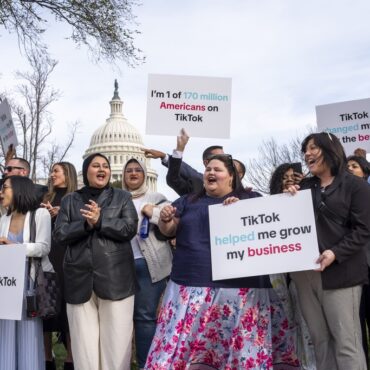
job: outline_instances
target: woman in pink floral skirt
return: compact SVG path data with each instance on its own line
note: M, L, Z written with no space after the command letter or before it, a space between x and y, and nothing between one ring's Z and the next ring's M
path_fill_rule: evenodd
M294 349L293 339L289 335L288 323L280 301L271 287L268 276L261 276L212 282L208 206L230 201L235 198L244 199L250 197L250 193L244 192L229 155L215 155L209 161L204 174L204 190L200 193L181 197L171 205L163 208L159 225L162 232L170 236L176 234L177 242L170 282L167 287L160 312L155 336L150 349L145 368L154 370L211 369L257 369L261 370L276 369L292 370L300 368Z

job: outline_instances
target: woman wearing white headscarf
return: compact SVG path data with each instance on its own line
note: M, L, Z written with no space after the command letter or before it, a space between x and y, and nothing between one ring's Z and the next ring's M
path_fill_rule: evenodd
M144 368L148 352L155 332L157 316L157 309L160 298L166 286L167 278L170 273L172 265L172 253L169 245L163 236L163 239L157 230L155 230L159 220L159 214L162 207L169 203L163 194L150 191L146 183L147 173L145 164L132 157L123 167L123 175L122 188L129 191L132 195L133 201L139 217L138 232L136 236L131 240L135 261L138 289L135 295L134 320L137 363L140 369ZM143 222L149 221L149 231L147 236L139 231L145 217L147 219Z

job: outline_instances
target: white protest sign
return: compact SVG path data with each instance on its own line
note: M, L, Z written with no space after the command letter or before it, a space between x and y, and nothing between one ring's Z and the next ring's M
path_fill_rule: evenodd
M17 320L21 320L22 316L22 312L24 292L25 271L26 251L25 245L20 244L8 245L0 245L0 319Z
M8 149L9 145L13 144L15 149L18 144L17 136L11 115L10 106L5 98L0 104L0 138L4 154L5 155Z
M213 280L217 280L286 272L315 269L319 266L315 263L319 255L312 201L311 190L303 190L294 196L283 194L242 200L227 206L219 204L210 206L209 211L211 245L212 273Z
M358 100L349 101L317 106L316 111L318 130L335 134L339 139L344 147L347 155L351 155L355 149L362 148L369 152L370 152L370 98Z
M218 138L230 138L231 90L231 78L185 76L171 75L149 74L148 80L146 134L176 136L183 127L189 135L195 137Z

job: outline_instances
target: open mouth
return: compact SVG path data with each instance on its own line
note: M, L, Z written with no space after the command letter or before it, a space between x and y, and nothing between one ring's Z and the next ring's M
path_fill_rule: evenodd
M311 159L307 159L306 162L309 167L316 163L317 160L312 158Z
M98 174L97 177L98 180L104 180L105 178L105 174Z
M207 180L207 182L211 184L216 183L216 181L217 181L215 177L208 177Z

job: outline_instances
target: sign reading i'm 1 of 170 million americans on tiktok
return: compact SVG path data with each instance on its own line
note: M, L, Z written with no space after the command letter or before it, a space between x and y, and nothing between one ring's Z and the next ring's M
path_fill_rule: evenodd
M146 125L146 134L176 136L183 127L191 137L220 138L230 138L231 88L231 78L185 76L171 75L149 74L148 81L147 114Z

